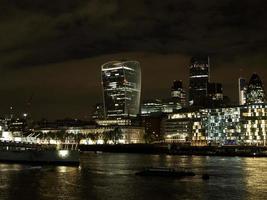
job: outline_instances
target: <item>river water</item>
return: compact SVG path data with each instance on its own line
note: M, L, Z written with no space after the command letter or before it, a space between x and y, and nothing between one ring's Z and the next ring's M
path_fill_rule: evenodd
M144 199L149 200L166 199L170 200L177 199L234 199L263 200L267 199L267 158L214 157L153 155L127 154L119 154L105 153L101 154L87 153L82 156L81 167L58 167L54 166L34 167L28 165L6 164L0 164L0 200L40 199L44 200L57 199L68 200L91 199L95 200L100 199L128 199L126 200L136 199L140 200ZM141 177L135 176L135 172L149 166L160 167L179 167L191 170L195 172L197 176L189 178L179 179L175 179L159 177ZM209 180L205 181L200 178L202 173L207 173L211 175Z

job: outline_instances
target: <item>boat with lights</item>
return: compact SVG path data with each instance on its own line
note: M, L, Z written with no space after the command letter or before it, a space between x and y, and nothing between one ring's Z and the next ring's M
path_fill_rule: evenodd
M42 145L26 143L6 142L0 142L0 162L19 163L24 163L40 165L80 165L80 153L78 149L69 149L67 148L63 149L59 149L52 145Z

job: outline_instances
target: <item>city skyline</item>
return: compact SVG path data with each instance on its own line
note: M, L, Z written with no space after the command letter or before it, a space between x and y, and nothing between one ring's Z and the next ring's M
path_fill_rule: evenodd
M61 118L65 116L83 118L90 112L91 106L101 101L101 92L99 66L108 61L126 58L139 61L143 72L142 83L142 98L163 98L169 94L173 80L183 80L186 91L188 87L188 67L191 56L198 54L208 54L211 59L211 82L219 82L223 84L224 93L231 98L234 102L238 102L238 87L237 78L242 77L249 78L253 72L258 73L264 82L267 74L266 41L266 8L263 0L249 1L237 0L233 2L228 0L199 2L190 0L170 1L152 1L148 0L126 1L89 1L82 0L73 2L69 0L61 1L52 4L42 0L35 1L29 0L23 0L12 2L3 0L0 5L3 10L0 24L2 28L1 34L0 57L0 91L3 96L0 107L3 114L9 112L9 107L13 106L18 113L26 110L26 103L30 98L33 117ZM149 74L154 70L153 77Z
M166 199L170 200L183 199L252 199L263 200L267 199L267 103L267 0L74 0L0 0L0 178L0 200L35 199L103 199Z
M4 89L3 94L10 94L10 92L15 91L11 99L7 98L7 103L4 98L1 107L3 114L9 113L9 107L13 106L14 112L25 112L27 108L27 101L31 100L31 106L30 110L35 118L40 118L44 117L53 119L60 118L69 117L86 119L93 106L97 103L102 102L101 81L101 73L102 57L97 59L93 59L94 67L95 74L89 77L90 71L87 67L89 58L78 62L81 70L75 70L76 61L72 61L62 64L60 63L49 66L50 70L54 66L58 69L51 72L44 68L39 71L40 68L31 70L21 70L17 69L14 73L15 76L21 76L21 72L25 76L22 80L22 84L16 82L16 78L11 82L8 76L4 78L5 82L9 82L11 87L17 87L21 90L14 88L10 91ZM142 73L142 92L141 96L143 100L155 98L162 98L169 97L173 80L182 80L184 88L188 94L188 84L190 57L183 58L178 56L176 61L174 54L171 62L166 63L176 62L169 68L170 72L163 71L167 76L160 74L154 73L153 76L149 76L150 72L153 71L153 64L160 62L163 67L166 60L154 56L156 54L147 53L139 54L139 59L134 59L140 62ZM226 96L229 96L234 103L238 104L238 77L245 77L248 81L250 77L255 71L259 74L263 83L265 83L265 77L259 67L253 69L244 67L239 69L234 68L230 63L228 69L236 73L225 72L221 65L214 66L216 58L211 58L210 77L212 82L221 82L223 87L223 91ZM118 60L119 55L115 54L109 58ZM33 82L37 85L26 88ZM39 108L35 108L41 105L46 109ZM156 85L159 81L165 84ZM147 80L148 75L152 80ZM149 57L148 61L143 57ZM31 74L37 74L36 78ZM47 77L49 77L49 83L47 83ZM156 69L156 71L161 71L161 69ZM221 76L224 72L226 76ZM43 89L44 93L40 93ZM139 61L144 59L144 62ZM65 70L64 74L61 73ZM182 67L176 67L177 65ZM7 73L7 71L1 71Z

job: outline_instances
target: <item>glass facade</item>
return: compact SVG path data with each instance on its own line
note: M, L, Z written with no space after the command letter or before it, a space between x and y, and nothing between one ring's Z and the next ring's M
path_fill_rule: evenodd
M237 144L238 141L240 141L241 133L241 123L240 125L241 120L240 115L240 107L228 107L224 108L212 109L207 109L206 112L207 113L203 118L203 124L205 128L205 135L207 136L207 140L209 143L218 144Z
M266 146L267 132L267 104L252 104L242 106L207 109L203 109L193 112L190 111L181 113L171 114L168 117L163 123L164 130L166 141L178 142L176 141L184 142L186 137L186 141L191 141L191 145L205 145L209 144L214 145L257 145Z
M136 116L139 112L140 106L141 84L141 71L139 62L135 61L114 61L103 64L101 68L102 76L103 97L104 107L104 113L106 118L115 118L132 117Z
M260 103L264 103L265 101L265 95L262 82L257 74L253 74L249 82L246 94L246 102L247 104Z
M243 142L246 144L253 145L266 145L266 141L267 119L267 105L265 104L253 104L242 108L241 112L241 116L243 120L242 127L242 133L244 134L243 138Z
M194 105L201 106L205 105L205 101L207 97L208 92L209 74L210 67L209 64L209 57L195 57L191 59L191 63L189 73L189 103Z

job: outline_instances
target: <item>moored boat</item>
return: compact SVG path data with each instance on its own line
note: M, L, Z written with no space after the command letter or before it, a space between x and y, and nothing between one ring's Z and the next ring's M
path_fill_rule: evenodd
M143 176L159 176L166 177L181 178L189 176L195 176L195 173L191 171L181 170L175 169L175 168L157 167L153 167L151 168L147 168L141 171L136 173L136 175Z
M40 148L40 146L36 147L37 146L26 145L22 143L7 143L3 146L3 142L0 149L0 162L26 163L35 164L40 165L38 164L60 165L79 165L80 163L80 154L79 150L71 149L64 149L48 148L46 147Z

